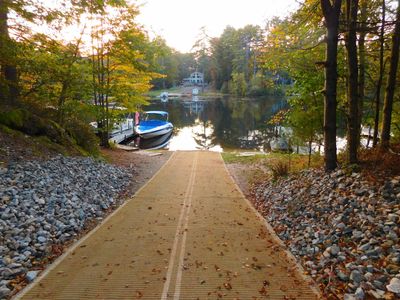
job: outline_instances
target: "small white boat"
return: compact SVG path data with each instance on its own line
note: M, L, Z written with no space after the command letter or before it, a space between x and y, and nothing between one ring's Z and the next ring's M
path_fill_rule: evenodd
M169 93L167 92L163 92L160 94L160 98L162 102L164 102L168 101Z
M135 133L144 139L148 139L167 134L172 132L173 128L172 123L168 122L168 113L164 111L147 111L142 114L139 124L134 127Z

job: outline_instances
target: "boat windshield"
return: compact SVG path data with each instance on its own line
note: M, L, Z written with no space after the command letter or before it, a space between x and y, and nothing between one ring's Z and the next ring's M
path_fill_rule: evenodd
M168 114L164 113L165 114L157 113L146 113L144 114L143 115L142 120L147 121L153 120L166 121L168 118Z

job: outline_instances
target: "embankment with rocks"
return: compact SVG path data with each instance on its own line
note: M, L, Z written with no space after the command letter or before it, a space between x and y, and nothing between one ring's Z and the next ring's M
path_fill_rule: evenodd
M13 293L13 289L22 281L30 282L34 280L42 267L40 262L53 255L57 245L62 245L76 238L86 227L89 222L101 220L111 207L118 205L121 200L120 194L125 190L131 181L132 170L118 167L89 158L57 156L51 159L31 161L20 163L15 162L0 168L0 299L6 298Z
M399 241L400 231L399 227L400 215L400 177L389 178L383 184L368 181L359 173L347 173L341 169L328 175L321 170L307 170L276 182L265 182L253 188L253 200L256 207L273 227L275 231L318 284L325 295L335 296L339 299L400 299L400 245Z

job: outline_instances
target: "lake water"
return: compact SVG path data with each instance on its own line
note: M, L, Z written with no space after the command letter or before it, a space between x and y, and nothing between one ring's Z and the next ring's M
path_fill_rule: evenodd
M150 101L150 105L145 107L145 111L154 110L161 110L169 112L169 120L174 126L174 131L169 144L169 149L173 151L178 150L190 150L207 149L213 151L223 151L236 149L261 150L269 150L269 142L275 134L275 127L268 124L268 122L275 113L286 106L286 101L282 98L276 98L270 97L254 99L241 99L228 97L211 99L210 98L204 99L200 97L192 98L170 99L164 103L160 99Z

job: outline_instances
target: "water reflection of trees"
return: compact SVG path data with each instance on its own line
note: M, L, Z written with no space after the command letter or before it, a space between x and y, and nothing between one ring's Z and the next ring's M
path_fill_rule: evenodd
M252 100L252 99L245 100L241 99L225 98L206 101L169 101L164 109L169 111L170 119L176 130L186 127L196 128L193 133L194 138L197 144L202 148L209 148L218 145L225 149L245 148L246 149L264 149L269 147L269 142L274 136L274 127L268 123L272 116L281 108L287 104L283 99L269 98ZM159 103L153 107L151 105L148 109L161 109Z
M224 148L244 148L246 149L265 148L269 147L269 141L274 137L274 130L273 126L267 124L274 113L277 102L281 102L283 106L285 102L281 99L246 100L228 99L214 101L214 104L209 107L211 111L207 113L209 119L214 128L212 139Z

